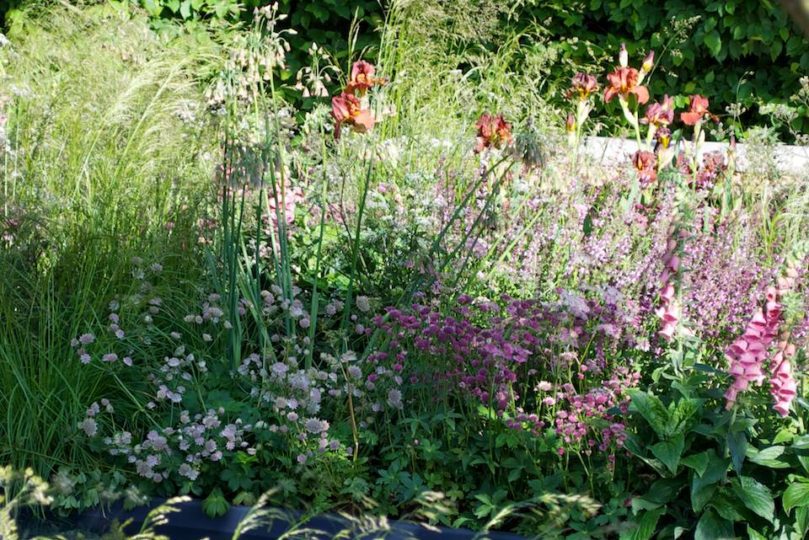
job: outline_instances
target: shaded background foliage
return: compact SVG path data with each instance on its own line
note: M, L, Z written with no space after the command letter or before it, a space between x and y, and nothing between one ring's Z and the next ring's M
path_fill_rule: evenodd
M552 100L560 104L569 76L578 69L602 74L605 59L613 57L623 41L636 58L653 48L657 53L658 66L650 84L653 97L676 91L681 105L689 94L700 93L710 98L713 111L728 118L728 105L739 103L740 121L731 123L740 131L753 124L766 125L770 121L757 109L763 103L790 103L789 98L800 90L799 77L809 75L809 42L775 0L675 0L651 3L645 0L519 0L513 4L471 0L465 4L475 10L495 6L500 15L498 28L482 46L494 49L517 36L526 51L523 61L538 48L552 51L556 62L545 83ZM288 25L299 33L290 37L290 64L282 76L290 81L307 60L307 48L314 42L332 52L341 65L348 65L350 27L356 18L360 30L353 50L373 59L378 29L386 16L389 0L326 0L310 1L280 0L280 12L289 14ZM146 9L158 27L172 20L203 21L207 24L249 18L252 9L270 3L266 0L247 0L240 5L236 0L132 0ZM793 131L809 131L809 113L805 104L792 102L797 117L792 124ZM28 0L0 0L0 15L4 20L6 12ZM455 42L450 46L480 48L480 36L470 36L469 42Z

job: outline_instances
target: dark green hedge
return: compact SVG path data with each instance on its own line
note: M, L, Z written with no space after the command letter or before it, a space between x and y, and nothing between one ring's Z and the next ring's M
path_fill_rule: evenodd
M579 68L604 76L621 42L626 42L636 61L652 47L657 53L658 67L650 83L652 95L701 93L710 98L713 111L723 115L728 104L737 102L749 110L742 118L747 123L767 123L757 112L759 103L785 102L800 89L800 76L809 75L809 43L775 0L540 0L514 1L507 17L505 13L501 20L502 36L522 32L542 36L545 41L558 49L561 55L559 67L550 73L550 87L560 90L572 72ZM344 59L351 20L359 18L361 32L357 48L372 47L378 36L373 30L381 25L384 17L383 0L280 0L280 10L290 14L288 24L299 32L290 39L293 50L288 76L292 76L305 60L305 52L313 40ZM233 19L239 16L237 0L132 0L144 6L157 22L167 19ZM809 132L809 113L804 105L792 103L797 109L798 118L791 127L798 131ZM247 17L254 6L268 4L267 0L246 0L241 4L249 9L240 16ZM0 0L0 16L14 3L22 0ZM488 48L495 48L498 43L488 43Z
M669 0L665 1L631 0L529 0L521 6L517 24L524 28L531 21L541 21L552 37L565 40L564 55L574 63L585 66L592 60L593 52L614 55L623 40L638 63L643 53L653 48L657 53L658 68L650 83L652 95L701 93L710 98L713 110L722 115L729 104L737 102L748 108L747 119L761 122L756 105L763 102L785 102L800 89L800 76L809 75L809 42L775 0ZM808 110L799 106L801 119L792 127L809 131ZM572 43L567 39L577 37L579 43Z

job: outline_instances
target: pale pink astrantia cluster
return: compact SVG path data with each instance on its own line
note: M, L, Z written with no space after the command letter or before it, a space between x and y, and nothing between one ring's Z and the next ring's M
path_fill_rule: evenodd
M725 393L726 406L729 410L735 403L739 394L745 391L752 384L761 384L768 378L764 371L768 366L770 370L769 382L775 402L774 408L782 417L788 414L790 405L796 394L796 384L793 378L789 360L794 354L795 348L790 346L786 340L780 342L777 349L768 364L769 349L778 336L782 321L783 306L780 302L782 291L773 286L767 288L765 308L757 310L746 326L744 333L731 344L726 351L726 357L729 362L729 372L735 379Z

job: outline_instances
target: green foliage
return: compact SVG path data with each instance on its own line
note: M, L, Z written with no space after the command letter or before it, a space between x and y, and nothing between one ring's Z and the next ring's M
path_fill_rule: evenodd
M158 27L169 29L161 20L178 20L187 22L220 25L225 22L250 21L254 10L277 3L280 12L288 15L285 25L296 30L296 34L288 37L291 49L286 69L280 72L280 80L287 81L303 66L308 65L307 50L314 43L333 53L336 61L347 67L350 52L376 47L379 39L375 31L383 25L384 13L377 0L321 0L314 2L297 2L293 0L281 0L275 3L264 0L248 0L241 2L234 0L130 0L145 9L154 19ZM360 24L361 32L354 43L349 43L352 24ZM366 57L373 58L375 54L372 50Z
M720 411L710 389L711 381L704 373L695 372L690 375L671 379L670 391L657 395L638 390L632 393L631 414L643 421L637 435L628 440L626 448L647 464L659 477L644 494L632 500L636 523L634 538L652 538L655 534L668 535L693 528L694 538L735 538L746 522L751 536L769 537L781 533L788 535L804 526L799 520L786 517L794 506L806 507L806 485L802 476L793 476L788 480L782 469L798 470L803 459L800 439L793 440L791 445L784 446L791 438L787 429L776 434L757 424L755 419L738 411ZM783 499L783 514L779 510L776 501L780 495ZM653 444L648 443L651 428Z
M50 473L56 468L57 506L71 510L104 503L130 482L154 496L196 495L210 516L221 516L234 504L281 504L318 511L335 508L478 529L505 528L544 538L631 538L801 535L808 525L809 443L798 404L789 421L778 419L752 389L731 412L724 409L720 346L713 342L704 352L680 347L658 355L654 316L632 315L631 344L599 338L613 327L597 319L592 294L617 280L608 270L578 266L577 241L604 238L607 257L613 231L624 246L610 269L655 265L649 244L667 245L670 213L651 193L658 187L709 214L726 212L709 191L697 194L672 170L642 198L636 178L613 172L614 181L575 152L546 148L540 126L553 117L539 93L556 53L572 55L576 44L527 33L491 47L503 33L503 5L469 14L450 2L409 3L392 12L380 53L388 83L365 96L380 121L372 132L335 137L326 100L307 115L288 108L272 74L283 78L283 35L274 32L274 15L217 36L154 33L123 7L56 11L42 21L19 14L11 33L15 65L2 56L3 81L30 88L9 98L11 159L4 163L4 219L25 224L1 255L0 318L0 413L0 457ZM777 251L801 231L807 201L776 190L777 209L769 208L770 184L760 194L726 182L732 213L760 213L773 220L763 251ZM475 120L484 109L504 111L521 132L516 152L473 154ZM486 398L465 391L463 351L515 359L491 384L502 386ZM185 18L204 25L238 16L230 3L150 4L153 16ZM399 330L377 330L396 318L384 310L425 300L436 313L411 315L418 341ZM548 311L506 311L486 300L504 291ZM656 293L654 268L623 289L648 303ZM513 244L554 231L525 267ZM81 365L70 339L95 330L89 365ZM325 24L343 7L325 2L307 23ZM136 366L101 360L106 352L132 350ZM432 342L425 320L451 316ZM492 243L472 258L469 241L485 235ZM479 324L481 340L454 337L456 331ZM558 3L569 23L582 15ZM205 437L185 433L211 422ZM489 360L476 365L485 384ZM117 337L111 314L127 329ZM559 428L575 419L576 435ZM648 202L649 222L635 203ZM203 97L198 82L215 83ZM725 43L708 38L713 51ZM727 242L743 241L730 230Z
M464 63L480 53L480 46L495 49L515 35L522 48L512 60L516 71L530 70L534 55L541 50L556 57L556 67L545 75L544 87L553 91L559 105L571 75L577 70L594 71L603 76L604 60L615 57L620 43L625 42L631 55L641 55L652 49L657 52L655 69L649 83L652 96L674 95L680 104L686 96L697 93L709 97L714 112L740 132L750 125L768 123L769 113L758 106L784 103L801 89L799 78L809 71L809 43L775 1L741 0L724 1L682 0L661 3L638 0L603 0L549 1L523 0L499 11L493 28L486 31L488 3L482 2L473 11L480 14L474 42L452 41L451 46L464 55L458 61ZM346 66L350 52L371 48L367 58L375 58L380 36L376 33L390 7L371 0L300 2L280 1L280 12L289 14L288 25L299 33L289 39L292 47L288 69L281 73L282 80L288 80L307 62L306 51L313 42L337 52L335 58ZM253 9L269 3L261 0L249 0L241 12L236 0L137 0L154 18L246 20ZM797 115L780 133L789 138L809 128L809 110L798 102ZM450 13L456 3L423 2L417 8L426 15L439 9ZM355 17L361 26L355 48L348 41L351 24ZM455 18L455 36L462 25L463 16ZM601 112L598 120L609 118Z
M209 125L188 121L202 97L195 79L212 44L180 38L167 45L150 32L147 21L105 4L85 11L70 7L52 9L46 21L25 10L17 12L8 34L15 44L0 50L0 75L4 94L14 101L7 128L12 134L9 153L2 158L2 223L7 219L20 222L13 249L0 248L0 299L0 384L14 390L0 394L0 458L18 468L33 467L38 474L47 475L58 463L93 470L99 465L87 445L75 436L75 426L82 419L88 403L109 392L130 395L115 379L77 363L69 341L91 322L103 318L113 289L134 291L130 262L133 256L161 260L174 285L197 274L200 265L187 261L187 248L194 243L189 234L196 218L180 208L197 209L211 171L201 156L210 150ZM141 406L128 397L121 405L134 425L148 420Z
M514 26L518 31L540 22L550 41L559 43L562 58L571 69L601 72L604 58L615 58L620 44L626 42L630 56L639 56L651 50L656 52L656 65L649 83L652 96L701 94L711 99L711 109L731 123L727 107L736 102L749 112L742 117L746 124L767 122L754 107L768 103L782 103L800 90L800 79L809 69L809 43L776 1L742 0L719 1L707 0L680 0L665 2L649 2L642 0L577 0L573 2L524 0L513 7ZM552 74L561 90L565 88L567 73L556 71ZM803 111L797 131L809 127L807 112Z

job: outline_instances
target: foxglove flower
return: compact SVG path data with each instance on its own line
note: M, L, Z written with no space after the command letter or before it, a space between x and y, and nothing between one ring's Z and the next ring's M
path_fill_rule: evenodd
M725 393L727 409L733 408L739 394L747 390L750 384L762 384L765 379L764 368L768 355L769 348L778 333L783 308L779 302L779 291L774 287L769 287L767 291L767 301L764 309L758 309L748 323L743 334L730 345L725 353L729 363L729 372L734 380Z

